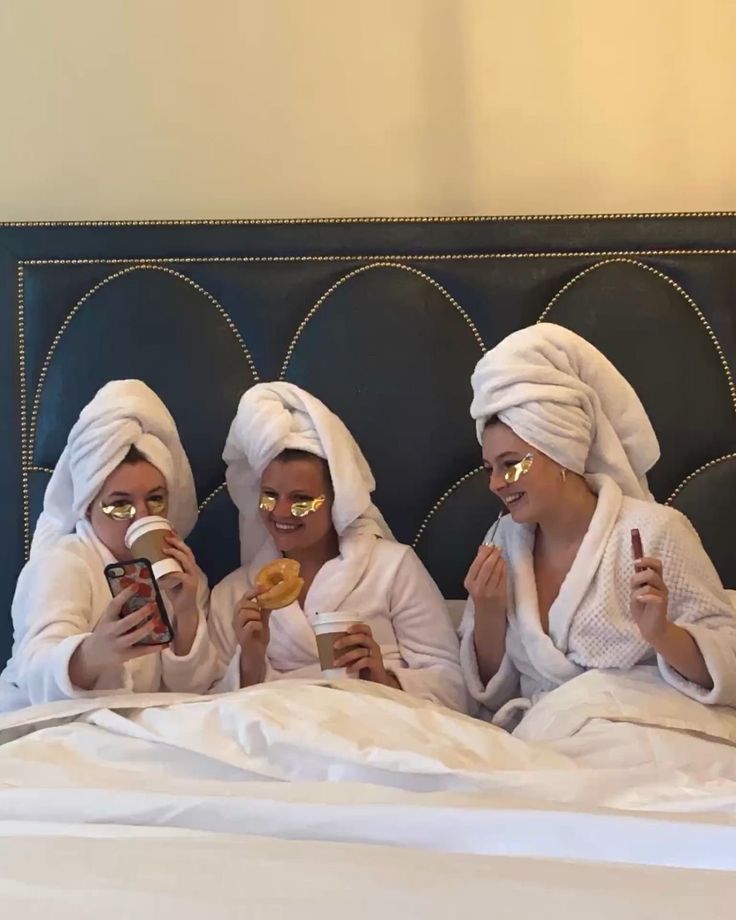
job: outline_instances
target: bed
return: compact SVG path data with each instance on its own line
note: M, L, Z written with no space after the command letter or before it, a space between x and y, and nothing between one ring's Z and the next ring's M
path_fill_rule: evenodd
M11 648L10 601L51 471L78 410L107 378L141 376L172 408L194 469L202 513L191 544L213 583L237 564L237 521L223 484L222 443L239 394L257 380L288 379L313 391L344 417L364 448L378 479L377 501L399 539L413 544L451 603L461 598L464 569L495 510L484 481L468 412L470 371L482 352L508 332L543 318L571 327L598 345L637 388L653 420L664 453L651 478L652 491L690 516L728 587L736 587L736 394L731 368L736 354L736 214L417 220L52 224L0 225L0 411L7 435L0 444L5 529L0 569L0 658ZM384 688L292 681L218 697L110 695L0 715L0 899L24 916L123 914L306 916L441 915L463 908L524 916L542 908L550 916L649 914L722 916L736 887L736 714L724 709L706 710L668 689L645 667L631 673L589 673L547 696L513 735Z

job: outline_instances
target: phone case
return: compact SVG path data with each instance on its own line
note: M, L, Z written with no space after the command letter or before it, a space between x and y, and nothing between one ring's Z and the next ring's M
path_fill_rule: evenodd
M137 559L127 562L110 564L105 569L105 575L114 597L132 585L136 585L136 594L127 601L121 611L121 617L134 612L155 599L157 610L153 615L154 631L135 645L168 644L173 638L173 630L149 561L145 559Z

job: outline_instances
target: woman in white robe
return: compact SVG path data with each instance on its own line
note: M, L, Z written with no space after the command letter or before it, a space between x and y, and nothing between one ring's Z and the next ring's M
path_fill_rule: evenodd
M205 692L219 675L217 654L210 639L206 623L207 583L184 540L197 520L197 508L193 477L173 419L159 398L140 380L108 382L82 411L46 489L43 508L34 533L29 560L20 574L12 606L14 637L13 652L1 679L15 688L14 707L96 694L110 690ZM121 619L121 609L130 592L113 599L104 574L105 565L131 558L123 540L130 520L111 517L111 508L122 503L134 506L137 519L151 513L167 515L176 531L168 540L168 554L179 561L184 572L165 576L161 584L174 620L175 639L170 647L135 644L153 630L153 622L144 622L152 611L146 607Z
M212 591L210 622L215 642L231 663L222 690L282 678L321 678L314 628L318 612L354 612L357 624L349 628L351 650L340 649L336 667L346 666L354 674L463 711L467 707L457 642L442 595L411 548L396 542L370 496L375 484L367 462L346 426L315 397L288 382L256 384L243 396L224 450L229 491L240 511L241 565ZM295 603L271 613L259 609L254 584L258 570L282 554L299 561L305 586ZM297 518L291 505L316 502L314 510Z
M491 489L505 504L508 513L489 532L469 570L465 583L469 598L461 628L461 659L467 685L483 717L510 728L541 695L591 668L627 668L656 661L663 679L686 695L706 703L736 705L736 615L717 574L690 522L677 511L653 501L645 477L660 455L657 440L644 409L631 386L595 347L570 331L552 324L539 324L511 335L480 359L472 378L472 409ZM632 530L639 530L644 553L632 552Z

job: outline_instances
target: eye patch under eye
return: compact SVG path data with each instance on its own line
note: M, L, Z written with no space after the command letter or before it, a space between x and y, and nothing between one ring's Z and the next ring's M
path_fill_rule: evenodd
M135 519L136 513L136 509L132 503L124 501L108 503L100 502L100 509L104 514L114 520L122 521Z
M303 517L318 510L325 503L326 499L324 495L321 495L313 499L293 503L291 507L291 515L295 517Z
M326 500L325 495L321 495L313 499L294 502L291 504L290 511L291 516L301 518L318 510L323 506ZM262 493L259 500L259 509L265 512L271 512L275 509L277 502L276 496Z
M146 506L149 514L153 516L165 515L167 508L167 498L164 496L155 496L146 500Z
M121 521L131 521L135 519L137 514L135 506L132 502L125 500L119 500L107 503L100 501L100 510L107 516L114 520ZM154 496L146 500L146 509L148 514L154 516L165 516L167 509L167 496Z
M504 475L504 479L507 484L514 484L525 475L529 472L533 464L534 458L532 454L528 452L520 461L515 464L511 465Z

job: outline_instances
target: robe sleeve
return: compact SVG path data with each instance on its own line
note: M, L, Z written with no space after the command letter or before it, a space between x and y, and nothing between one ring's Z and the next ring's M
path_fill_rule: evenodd
M240 652L232 622L236 602L245 590L243 586L243 575L241 570L236 570L216 585L210 596L208 627L210 638L217 657L221 674L211 688L211 692L226 692L240 688L240 673L239 668Z
M15 642L13 660L16 683L33 704L97 695L97 690L83 690L72 684L69 675L70 659L79 645L90 635L93 617L90 575L84 562L72 552L57 548L29 562L19 577L12 608ZM123 665L105 673L105 688L132 689L132 681Z
M472 599L468 598L460 628L460 659L464 677L469 694L480 706L480 716L491 717L506 703L520 695L520 675L506 650L498 671L486 684L482 682L479 672L474 640L474 607ZM509 628L507 625L507 641Z
M197 595L198 621L196 633L189 654L178 657L170 647L161 654L162 682L166 689L175 692L206 693L225 673L226 663L215 644L208 625L209 601L209 592L206 577L200 573Z
M727 591L723 587L719 577L696 532L685 516L676 512L669 521L659 554L663 564L663 577L669 592L669 619L688 631L698 645L713 682L713 687L709 690L686 679L658 655L658 666L664 679L689 697L704 703L736 706L736 612Z
M398 567L391 587L389 603L391 620L404 667L394 667L392 662L387 666L395 675L404 691L462 712L467 712L467 696L459 663L458 641L441 593L413 550L408 548Z

